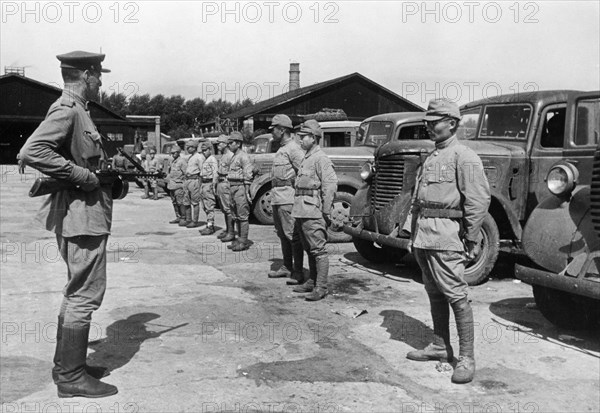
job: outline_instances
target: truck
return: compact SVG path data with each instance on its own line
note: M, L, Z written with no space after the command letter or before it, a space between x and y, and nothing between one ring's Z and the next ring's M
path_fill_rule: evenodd
M600 101L598 92L574 96L567 106L564 150L562 159L552 166L545 177L546 196L532 211L523 230L522 244L529 261L515 265L515 277L531 285L536 305L544 317L557 326L570 329L591 328L598 325L600 318L600 167Z
M341 141L350 142L354 141L354 146L348 147L327 146L322 148L332 161L338 177L338 190L335 196L331 217L332 223L328 229L328 242L349 242L352 238L343 231L344 224L348 222L351 202L355 193L363 185L360 176L360 168L365 162L373 159L373 154L377 146L386 141L381 137L376 138L360 127L365 123L355 122L320 122L324 134L323 143L331 145ZM272 175L272 165L274 156L278 149L278 143L274 141L271 134L263 134L254 139L254 150L251 156L257 174L250 189L253 200L251 208L253 215L261 224L273 225L272 207L270 202ZM394 119L395 128L394 133L385 136L387 140L396 140L406 136L421 137L426 131L423 122L424 112L404 112L388 115Z
M522 251L523 229L529 217L537 206L547 195L545 177L555 163L566 158L578 163L580 182L590 182L594 144L569 140L567 131L574 121L567 117L574 109L572 105L579 98L589 95L585 92L572 90L549 90L503 95L482 99L461 106L461 120L456 136L481 157L490 186L492 200L480 232L481 253L465 267L465 278L469 285L477 285L486 281L497 261L500 250L512 253ZM381 262L401 259L408 251L410 235L406 225L418 168L434 147L433 141L422 140L396 140L387 142L376 149L373 162L367 162L362 168L363 185L356 192L351 205L349 222L344 226L344 232L350 235L357 250L367 260ZM381 128L384 126L366 124L360 128Z

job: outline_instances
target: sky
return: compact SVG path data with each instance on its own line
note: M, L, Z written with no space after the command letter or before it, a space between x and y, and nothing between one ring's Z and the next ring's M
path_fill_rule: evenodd
M44 2L0 1L0 66L24 66L28 77L62 87L57 55L75 50L106 53L104 65L113 71L103 75L103 90L108 93L181 95L187 99L193 98L260 101L287 91L290 62L300 62L300 85L305 86L356 72L425 108L429 99L443 96L462 104L481 97L546 89L600 90L600 1L426 1L258 1L254 2L190 1L66 1Z

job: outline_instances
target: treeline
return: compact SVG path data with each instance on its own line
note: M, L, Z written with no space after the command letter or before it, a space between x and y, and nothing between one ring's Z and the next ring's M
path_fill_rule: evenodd
M253 102L249 99L233 103L220 99L206 103L201 97L187 100L180 95L175 95L167 97L161 94L151 96L147 94L139 95L135 94L128 98L124 93L113 93L109 95L105 92L101 92L101 104L122 116L131 115L161 115L161 131L177 139L187 137L193 134L200 134L199 125L214 120L217 116L222 117L246 107L252 106Z

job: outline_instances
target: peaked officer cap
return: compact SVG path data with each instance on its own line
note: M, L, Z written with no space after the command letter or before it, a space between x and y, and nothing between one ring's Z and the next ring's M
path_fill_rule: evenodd
M423 119L426 121L434 121L449 117L460 120L461 118L460 112L459 108L457 104L447 99L432 99L429 103L425 118Z
M72 52L56 56L61 63L60 68L67 68L83 70L93 70L105 73L110 72L110 70L102 67L101 62L103 62L105 58L105 54L92 53L83 51L74 51Z

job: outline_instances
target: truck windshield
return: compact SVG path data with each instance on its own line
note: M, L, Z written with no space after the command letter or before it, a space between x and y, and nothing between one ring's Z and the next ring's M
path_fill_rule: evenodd
M511 105L500 105L496 106L492 105L487 106L483 116L481 130L479 136L482 138L518 138L525 139L527 134L529 122L531 117L531 106L524 104L515 104Z
M373 121L371 122L366 122L360 125L357 138L354 146L368 146L377 147L390 140L394 126L392 122Z
M253 143L254 143L254 151L251 153L259 154L266 153L268 147L269 139L265 138L256 138Z

